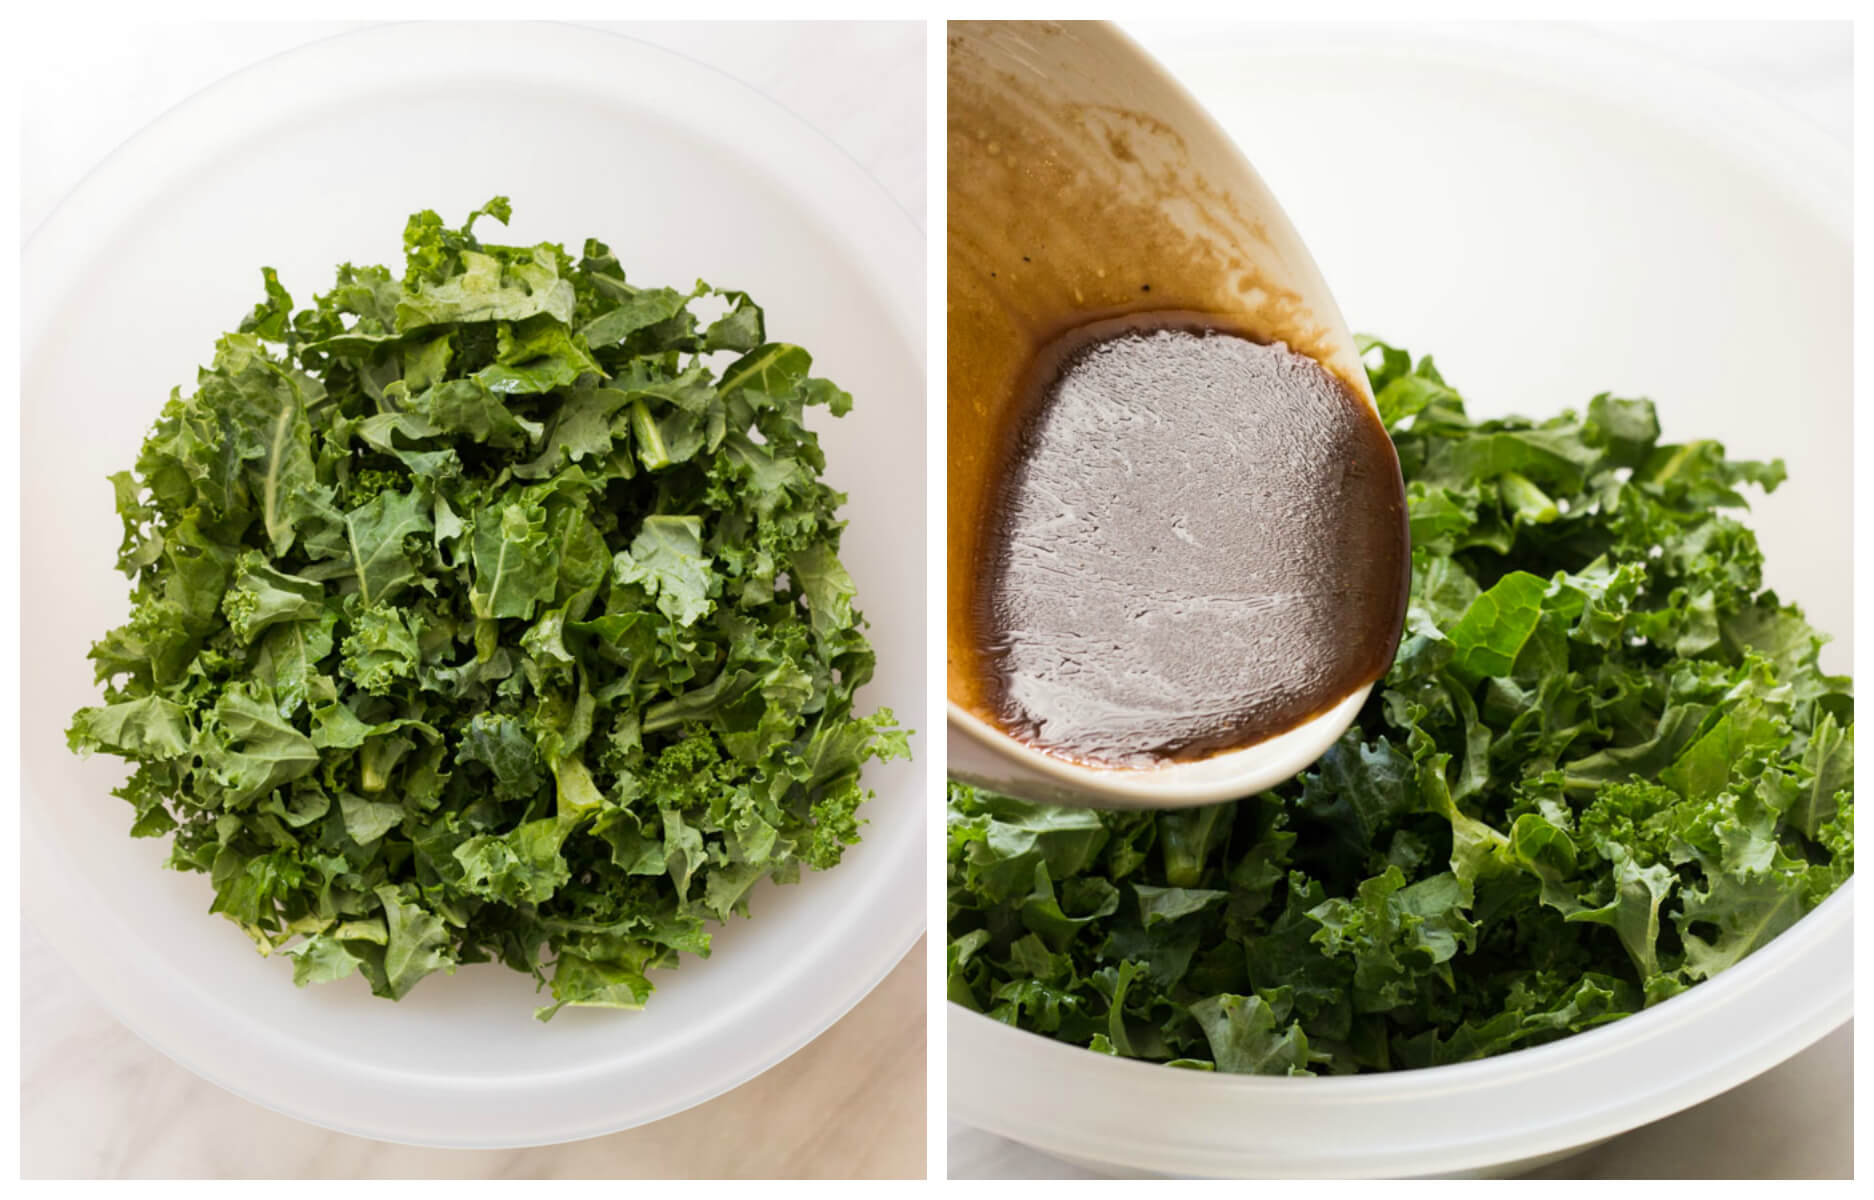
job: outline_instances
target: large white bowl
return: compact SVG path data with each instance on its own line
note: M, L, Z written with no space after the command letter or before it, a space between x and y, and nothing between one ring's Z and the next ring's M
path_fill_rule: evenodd
M1836 637L1823 663L1843 672L1852 664L1851 217L1847 153L1808 125L1704 74L1553 27L1467 29L1242 26L1129 29L1240 142L1307 241L1351 324L1436 358L1477 413L1549 413L1605 390L1656 399L1666 437L1718 437L1737 455L1785 458L1791 481L1754 508L1771 583ZM1573 1038L1481 1062L1387 1075L1301 1080L1216 1076L1109 1058L1015 1030L953 1006L948 1017L949 1103L958 1119L1103 1171L1200 1175L1365 1177L1515 1172L1691 1106L1794 1055L1851 1016L1853 883L1734 970L1649 1011Z
M772 336L804 344L857 401L849 418L821 422L831 482L851 494L845 548L880 661L860 703L892 706L907 725L925 729L924 251L916 225L861 168L807 126L729 77L629 39L556 25L405 25L367 29L278 57L207 90L150 127L95 171L33 237L24 260L23 627L23 895L28 914L125 1024L196 1073L273 1109L348 1132L404 1142L483 1147L566 1141L654 1120L719 1094L783 1059L833 1023L890 970L923 929L926 802L919 764L874 766L866 836L838 869L752 895L753 918L720 931L714 956L656 976L657 991L643 1013L570 1010L540 1025L531 980L495 965L430 978L398 1005L372 998L359 980L296 991L287 961L261 959L236 926L210 914L208 880L161 870L166 845L127 837L129 807L107 794L123 771L111 757L79 762L62 745L69 713L94 699L87 643L126 615L126 584L110 565L118 535L106 473L127 466L172 385L192 386L194 369L258 298L263 263L304 303L341 261L397 263L404 216L427 206L454 220L498 192L512 196L516 219L502 241L605 239L636 280L685 286L697 277L753 293L767 308Z

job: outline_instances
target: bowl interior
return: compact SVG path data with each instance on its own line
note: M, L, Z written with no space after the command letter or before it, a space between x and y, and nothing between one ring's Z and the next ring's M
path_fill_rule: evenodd
M127 613L126 584L111 566L118 533L106 473L126 467L171 387L191 388L195 368L259 297L259 266L272 265L301 304L329 286L336 263L397 263L407 213L433 207L453 222L497 192L513 197L514 226L477 231L499 242L606 240L636 283L685 285L697 278L749 292L767 308L770 336L809 347L816 369L855 395L850 416L819 421L831 482L850 495L844 550L880 661L861 706L892 705L905 725L923 729L925 586L921 241L909 218L832 144L743 86L680 58L619 38L560 27L401 26L321 43L229 80L156 126L95 174L33 244L25 269L35 311L25 341L24 592L26 896L35 919L128 1024L204 1075L298 1116L398 1140L480 1144L541 1142L631 1124L705 1098L779 1059L833 1021L895 962L922 926L922 890L904 884L921 869L925 814L920 764L873 765L866 837L839 869L752 894L754 918L718 930L714 957L662 973L644 1012L564 1011L548 1025L532 1020L533 981L494 965L431 978L398 1005L373 999L359 979L296 991L288 962L262 960L235 925L208 914L209 881L160 869L166 845L127 837L129 809L107 793L124 772L116 758L74 759L62 742L70 712L96 699L86 647Z
M1654 399L1666 439L1717 438L1736 456L1784 459L1790 478L1771 495L1753 499L1749 520L1763 544L1766 582L1833 637L1822 663L1843 672L1853 663L1852 482L1852 244L1848 155L1813 127L1707 74L1560 27L1266 26L1250 38L1211 26L1128 26L1238 142L1284 205L1333 288L1351 327L1435 358L1475 415L1551 414L1605 391Z
M1131 29L1242 146L1292 216L1354 327L1429 353L1477 414L1549 414L1605 391L1654 398L1667 438L1717 437L1736 455L1785 459L1790 480L1751 511L1766 556L1766 581L1834 637L1823 665L1844 672L1852 663L1852 254L1847 155L1817 132L1711 77L1551 27L1458 30L1361 26L1180 26ZM1216 1076L1106 1058L951 1010L952 1111L970 1123L1109 1169L1193 1174L1373 1176L1485 1170L1586 1144L1699 1102L1786 1058L1847 1019L1853 883L1745 963L1654 1009L1562 1042L1458 1067L1348 1079L1294 1080Z

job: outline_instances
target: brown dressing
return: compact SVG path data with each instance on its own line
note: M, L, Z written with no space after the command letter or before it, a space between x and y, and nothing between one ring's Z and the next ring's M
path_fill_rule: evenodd
M1403 488L1392 447L1370 404L1309 357L1226 332L1200 313L1154 313L1092 323L1038 352L980 538L972 601L979 694L997 726L1038 748L1079 762L1120 767L1197 758L1265 740L1309 719L1386 672L1405 612L1408 546Z
M1403 497L1395 455L1369 403L1359 361L1334 335L1338 314L1312 309L1292 283L1319 278L1292 231L1271 230L1253 215L1276 205L1222 131L1190 113L1183 93L1106 26L1065 22L951 22L949 39L947 213L948 526L947 695L963 710L1063 758L1114 766L1199 757L1259 740L1306 720L1385 671L1395 647L1409 575ZM1144 389L1102 380L1105 368L1150 379ZM1058 555L1073 584L1048 577ZM1177 129L1155 114L1180 113Z

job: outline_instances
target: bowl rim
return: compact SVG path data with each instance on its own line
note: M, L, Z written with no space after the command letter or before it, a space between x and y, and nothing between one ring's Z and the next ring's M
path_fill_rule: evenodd
M947 1015L951 1112L958 1119L1068 1159L1168 1174L1397 1177L1467 1171L1579 1148L1669 1115L1727 1090L1805 1049L1852 1018L1852 977L1838 966L1852 957L1853 879L1790 928L1723 973L1637 1014L1547 1043L1464 1063L1359 1075L1290 1078L1181 1071L1145 1061L1108 1056L1008 1025L950 1002ZM1176 1113L1235 1139L1168 1139L1163 1124L1137 1119L1132 1111ZM1095 1117L1096 1134L1067 1100L1092 1095L1125 1095L1128 1112ZM1644 1064L1681 1061L1702 1052L1707 1061L1689 1077L1645 1071ZM1727 1015L1738 1017L1733 1026L1763 1031L1714 1044L1706 1029ZM989 1086L971 1064L985 1061L1000 1064ZM1396 1121L1400 1112L1435 1113L1436 1121ZM1634 1084L1616 1093L1605 1085L1612 1074ZM1772 1013L1779 1024L1745 1018ZM1486 1132L1483 1113L1498 1121Z

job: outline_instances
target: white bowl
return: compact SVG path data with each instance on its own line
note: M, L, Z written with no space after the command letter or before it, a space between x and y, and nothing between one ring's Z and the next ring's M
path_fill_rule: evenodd
M1852 882L1791 929L1731 970L1651 1009L1557 1042L1471 1063L1368 1075L1297 1079L1199 1073L1099 1054L1022 1031L953 1005L947 1023L950 1105L955 1117L1079 1164L1113 1174L1361 1178L1515 1174L1699 1103L1774 1066L1838 1027L1851 1016Z
M1398 28L1341 25L1128 28L1239 141L1302 233L1352 325L1436 358L1476 413L1550 413L1606 390L1655 398L1667 438L1719 437L1735 455L1785 458L1791 480L1753 509L1772 584L1839 640L1825 650L1824 666L1847 671L1852 660L1852 450L1850 174L1845 150L1805 124L1706 74L1553 27ZM1740 966L1651 1010L1560 1042L1470 1064L1362 1077L1272 1080L1181 1071L1090 1053L951 1007L948 1028L950 1109L960 1120L1106 1172L1269 1177L1509 1174L1687 1108L1785 1060L1850 1017L1853 883Z
M23 506L23 896L29 916L124 1023L188 1068L260 1104L337 1129L390 1140L452 1146L512 1146L571 1140L654 1120L719 1094L781 1060L833 1023L889 971L921 932L927 813L921 763L874 765L866 835L838 869L752 895L753 917L718 932L714 957L662 973L643 1013L570 1010L540 1025L531 979L491 964L431 978L397 1005L371 997L358 979L298 991L284 959L262 960L237 926L210 914L207 878L164 871L165 843L128 837L129 806L107 794L124 770L112 757L79 762L62 744L69 713L94 699L87 644L127 614L126 583L111 567L118 534L106 473L128 466L172 385L192 386L194 369L260 296L259 266L272 264L301 303L329 285L337 262L398 262L403 218L426 206L456 220L497 192L512 196L516 221L499 241L605 239L637 280L685 286L696 277L752 292L766 307L774 336L803 344L857 402L849 418L820 422L832 483L850 494L845 550L880 662L860 704L892 706L907 725L925 730L924 245L915 224L861 168L813 130L730 77L628 39L564 26L422 24L369 28L275 58L209 89L160 120L98 167L36 234L25 255Z

